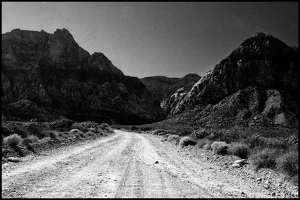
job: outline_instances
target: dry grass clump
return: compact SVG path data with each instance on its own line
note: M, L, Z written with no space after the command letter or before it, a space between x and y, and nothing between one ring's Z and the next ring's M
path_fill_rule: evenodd
M269 168L274 169L276 166L276 159L280 153L280 150L272 148L265 148L263 149L257 149L253 150L253 151L249 158L250 163L251 163L255 170L257 170L261 168Z
M203 139L198 140L196 145L194 146L197 148L204 148L204 147L207 143L209 140L205 138Z
M109 126L110 125L106 123L102 123L102 124L97 126L98 128L99 129L100 129L105 132L108 133L114 133L114 130Z
M277 168L281 171L287 175L292 176L297 176L298 174L298 152L296 151L290 151L283 154L276 158Z
M211 146L213 142L212 140L207 140L205 146L204 144L203 149L207 150L211 150L212 149Z
M211 144L211 149L212 149L214 153L222 155L226 155L227 153L228 148L229 146L226 142L220 141L216 141Z
M175 139L179 138L179 135L170 135L167 137L167 141L171 142L177 140Z
M57 120L53 122L50 123L50 125L51 129L63 131L66 131L70 129L72 124L75 122L73 120L63 119L61 120Z
M182 147L190 145L195 145L196 143L196 141L192 140L189 136L185 136L181 138L179 142L179 146Z
M228 153L239 157L243 159L249 158L248 157L250 153L250 150L248 146L244 143L238 142L234 142L230 144L228 149Z
M54 140L58 140L58 133L54 131L50 131L49 134L50 138Z
M11 134L13 135L10 135L6 137L3 138L3 143L8 145L12 147L17 147L17 145L23 141L23 140L20 135L16 134Z
M210 133L210 131L206 129L201 128L201 129L196 130L192 132L191 137L193 139L201 139L207 137Z

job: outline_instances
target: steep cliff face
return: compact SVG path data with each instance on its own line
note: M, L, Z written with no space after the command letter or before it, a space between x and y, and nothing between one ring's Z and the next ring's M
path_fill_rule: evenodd
M192 119L196 123L209 119L216 124L219 124L214 120L222 116L224 120L229 118L224 116L234 115L232 116L241 116L236 112L232 112L239 106L235 105L230 109L224 109L235 103L248 105L255 102L261 106L254 109L250 109L251 106L245 107L249 116L263 115L264 121L270 120L272 123L287 124L295 124L293 120L287 119L297 118L298 112L294 109L297 108L298 76L299 65L298 58L298 48L293 48L288 46L284 43L273 36L262 33L258 33L246 40L227 57L217 64L213 70L199 80L182 100L177 103L175 107L171 112L172 116L182 113L181 116L198 115ZM257 94L266 94L263 99L258 99L254 100L250 97ZM272 93L277 93L276 98L270 94ZM243 97L244 94L246 99L242 100L238 97ZM279 100L282 103L276 104ZM250 90L249 87L256 88ZM282 101L279 99L289 99ZM245 116L243 119L248 121ZM265 114L270 112L273 114ZM208 108L210 111L206 112Z
M112 63L103 53L95 53L91 55L77 44L67 29L57 29L53 35L45 32L29 31L17 29L2 35L2 101L3 115L9 119L29 120L31 118L36 118L34 113L25 115L15 114L16 104L35 105L45 117L37 120L48 120L53 119L60 115L79 120L114 121L121 123L130 123L134 124L154 122L163 119L164 115L161 109L153 104L153 100L150 93L138 78L126 76L117 68Z
M177 102L181 100L184 96L201 77L199 75L195 74L187 74L187 75L181 78L170 78L162 76L145 77L145 78L140 79L144 84L147 88L154 96L156 104L160 105L161 107L165 112L165 113L169 114L173 107Z

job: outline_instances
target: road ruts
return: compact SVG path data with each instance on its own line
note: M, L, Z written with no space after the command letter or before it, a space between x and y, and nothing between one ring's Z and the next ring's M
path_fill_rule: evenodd
M225 181L226 178L212 170L207 170L207 164L178 155L176 147L169 144L162 143L157 136L129 132L116 130L114 134L108 137L96 139L95 141L85 142L79 145L71 146L50 152L48 156L38 156L31 159L25 158L19 163L9 163L2 166L2 197L27 198L33 198L46 197L53 198L57 197L70 198L87 198L91 197L95 198L205 198L232 197L230 192L234 190L239 191L231 181ZM256 193L256 197L264 197L261 193ZM231 191L227 193L226 189Z

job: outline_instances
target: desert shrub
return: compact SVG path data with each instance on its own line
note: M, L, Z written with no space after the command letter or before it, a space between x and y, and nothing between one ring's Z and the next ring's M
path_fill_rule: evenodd
M191 138L194 139L200 139L204 138L210 134L208 130L206 129L198 129L199 130L195 130L193 133L192 131Z
M151 134L156 135L158 135L158 133L166 131L162 129L156 129L152 131Z
M250 150L248 146L246 144L242 143L231 143L229 146L228 153L239 157L243 159L249 158L248 157L250 153Z
M92 127L86 129L88 129L88 131L92 132L96 132L96 129Z
M57 140L58 135L57 132L51 131L50 130L49 136L52 138L50 139Z
M266 147L265 142L259 134L255 134L251 136L248 142L249 142L249 148L252 149L260 147L258 148L264 148Z
M261 168L272 168L272 169L276 167L276 159L280 153L281 152L277 149L267 148L262 149L262 150L258 148L259 149L254 149L249 158L249 160L253 167L257 170Z
M83 134L82 132L78 134L82 137L86 136L84 134L84 133Z
M165 132L160 132L159 131L158 136L163 136L167 133Z
M37 142L39 139L37 136L33 135L29 135L27 138L29 139L33 142Z
M298 175L298 152L296 151L290 151L283 154L276 158L277 168L284 173L290 176L294 176Z
M225 148L222 146L227 146L228 148L228 144L226 142L220 141L216 141L211 144L211 148L215 154L216 153L217 153L219 147L222 147L223 150Z
M91 131L87 132L88 137L89 136L93 136L94 135L93 132L89 132Z
M77 129L72 129L68 132L71 134L81 133L83 132Z
M195 145L196 143L196 141L192 140L189 136L185 136L180 139L179 144L181 147L191 145Z
M110 128L109 124L105 123L103 123L97 127L101 128L103 130L108 130Z
M3 143L8 145L12 147L17 147L18 144L22 142L22 140L21 136L20 136L17 134L14 134L10 135L6 137L3 139Z
M33 123L29 124L28 128L27 128L30 134L36 135L39 137L41 136L39 136L42 132L44 130L40 127L39 127L38 123Z
M73 129L77 129L81 131L82 132L86 132L89 130L81 123L73 123L71 126L72 131Z
M206 139L213 140L217 140L219 137L220 136L216 133L214 132L210 134L206 137Z
M201 139L197 141L197 143L195 147L198 148L203 148L206 144L208 141L208 139L204 138L206 139Z
M153 129L150 127L142 127L141 130L144 131L149 131Z
M24 138L22 142L23 144L27 146L31 144L32 142L32 140L28 138Z
M216 151L216 154L224 155L228 154L228 145L222 145L224 146L219 146Z
M167 141L171 142L176 140L176 139L180 137L177 135L170 135L167 137Z
M72 127L71 126L74 122L74 121L66 119L61 119L63 120L58 120L50 123L51 130L52 129L64 131L68 130Z
M211 146L213 142L212 140L207 140L205 146L204 144L203 149L207 150L211 150Z
M17 127L16 126L13 130L14 133L17 134L23 138L25 138L30 134L28 132L21 128Z
M138 127L134 126L132 126L130 130L131 131L137 131L138 129Z

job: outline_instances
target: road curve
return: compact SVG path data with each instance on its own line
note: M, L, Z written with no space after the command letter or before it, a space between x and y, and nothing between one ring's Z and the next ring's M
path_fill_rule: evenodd
M178 197L187 198L191 198L195 197L202 198L250 197L260 198L269 196L246 184L241 180L234 179L227 174L222 173L218 168L197 158L193 158L178 153L178 147L173 145L161 142L157 136L115 130L116 133L107 137L94 140L76 145L54 150L47 155L34 157L30 156L24 157L21 163L8 163L2 164L2 197L7 198L14 197L31 198L46 197L50 198L61 197L73 198L76 197L117 198L174 198Z

